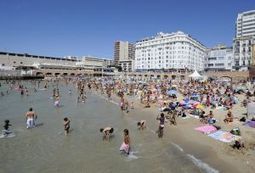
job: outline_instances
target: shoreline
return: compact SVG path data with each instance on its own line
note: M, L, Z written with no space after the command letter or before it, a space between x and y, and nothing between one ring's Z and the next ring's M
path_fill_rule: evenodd
M166 123L164 131L164 136L162 140L166 140L171 143L175 147L186 154L192 162L202 170L206 172L242 172L253 173L255 170L255 166L251 163L255 163L255 156L250 153L253 151L240 151L234 150L230 147L228 143L224 143L213 139L205 135L194 130L194 128L202 124L198 120L193 118L185 119L177 118L177 126L173 126ZM151 124L154 129L156 128L157 122L154 118L158 113L158 108L154 105L149 108L143 108L143 106L135 96L133 98L125 97L129 102L133 101L135 109L131 109L126 115L134 119L139 118L136 114L146 114L146 118L147 124ZM118 107L119 99L116 95L112 95L112 102L113 100ZM109 99L104 95L98 95L98 93L92 92L101 98L102 96L105 100ZM155 139L151 140L159 140L155 134Z

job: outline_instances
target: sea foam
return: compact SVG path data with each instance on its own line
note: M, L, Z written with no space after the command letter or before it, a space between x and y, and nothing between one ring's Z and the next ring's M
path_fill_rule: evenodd
M192 155L188 154L187 155L196 166L199 167L199 168L207 173L219 173L219 171L211 167L207 164L196 158Z

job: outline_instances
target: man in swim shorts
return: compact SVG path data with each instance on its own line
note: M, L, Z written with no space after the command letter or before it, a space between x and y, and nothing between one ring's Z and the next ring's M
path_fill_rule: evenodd
M27 128L31 128L35 127L35 119L37 119L37 115L36 114L33 110L33 108L30 108L28 112L27 112L25 116L26 116L26 118Z

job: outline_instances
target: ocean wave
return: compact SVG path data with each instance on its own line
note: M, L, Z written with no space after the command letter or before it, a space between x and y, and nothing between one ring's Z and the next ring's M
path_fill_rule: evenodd
M183 148L182 148L178 145L172 142L171 144L174 146L182 152L184 152Z
M219 171L211 167L207 164L196 158L192 155L188 154L187 155L198 168L199 166L199 168L207 173L219 173Z

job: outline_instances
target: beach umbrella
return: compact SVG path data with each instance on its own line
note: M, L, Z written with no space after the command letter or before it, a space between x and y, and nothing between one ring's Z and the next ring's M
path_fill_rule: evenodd
M205 107L201 104L198 104L194 107L198 109L203 109Z
M165 108L161 111L166 112L172 111L171 110L171 109L167 107L168 108Z

